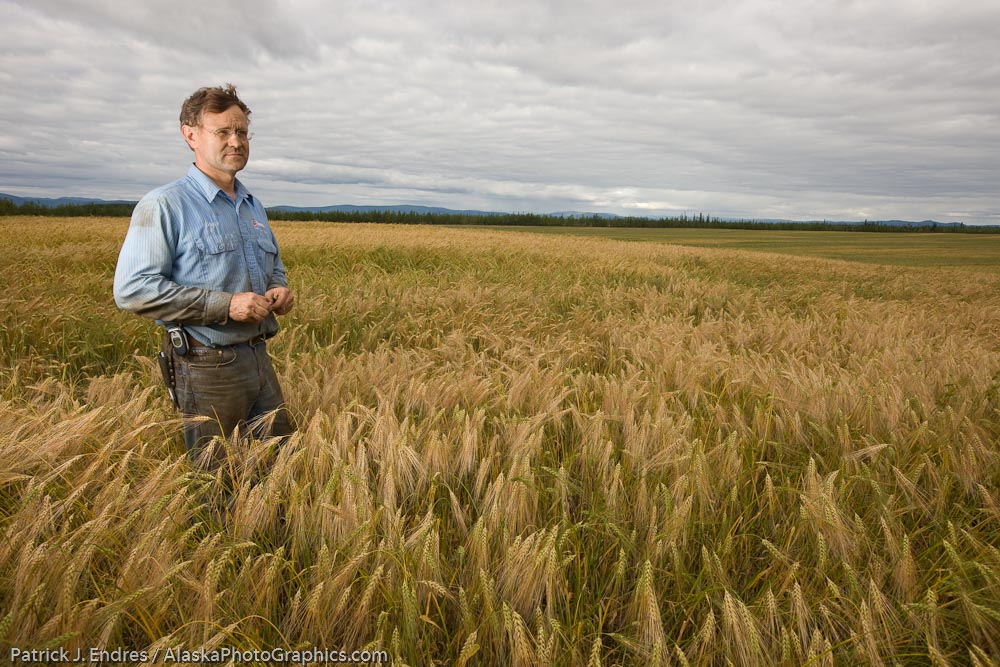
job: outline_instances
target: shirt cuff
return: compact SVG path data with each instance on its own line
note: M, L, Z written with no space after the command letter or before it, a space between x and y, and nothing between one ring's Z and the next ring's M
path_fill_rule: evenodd
M212 291L208 294L206 306L206 318L209 322L213 322L225 325L228 321L230 303L233 295L231 293Z

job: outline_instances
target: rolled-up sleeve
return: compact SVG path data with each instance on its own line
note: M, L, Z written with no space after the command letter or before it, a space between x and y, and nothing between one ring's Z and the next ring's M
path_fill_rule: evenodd
M118 258L113 286L114 298L119 308L146 317L185 324L207 325L226 322L232 294L179 284L172 279L177 240L171 212L161 198L146 198L139 202L133 212L129 228Z

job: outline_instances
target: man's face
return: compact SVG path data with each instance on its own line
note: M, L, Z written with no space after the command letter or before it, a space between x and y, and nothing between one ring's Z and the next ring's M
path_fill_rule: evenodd
M188 144L195 153L195 164L210 177L214 178L223 176L231 178L246 166L249 155L248 120L245 113L237 106L233 106L223 112L219 113L202 112L199 126L182 126L182 132Z

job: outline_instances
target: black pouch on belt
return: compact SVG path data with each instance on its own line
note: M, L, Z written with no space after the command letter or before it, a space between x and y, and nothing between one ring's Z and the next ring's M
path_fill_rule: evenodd
M158 352L158 360L161 372L170 398L175 408L180 409L176 391L176 376L174 370L172 358L162 351Z
M165 344L158 355L158 360L168 393L175 408L180 409L176 388L176 375L174 361L175 356L185 357L189 350L187 335L181 326L177 324L171 323L166 325L166 331L167 335Z

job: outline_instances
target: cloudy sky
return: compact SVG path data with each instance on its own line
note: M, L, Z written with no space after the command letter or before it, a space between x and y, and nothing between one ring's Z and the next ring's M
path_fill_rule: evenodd
M181 101L199 86L233 82L253 111L251 162L240 178L268 205L413 204L506 211L582 211L650 215L704 212L716 216L804 219L930 219L1000 224L1000 4L995 0L750 0L696 3L667 0L439 0L383 1L266 0L220 1L0 0L0 192L24 196L82 196L133 199L185 172L191 156L179 133L177 118Z

